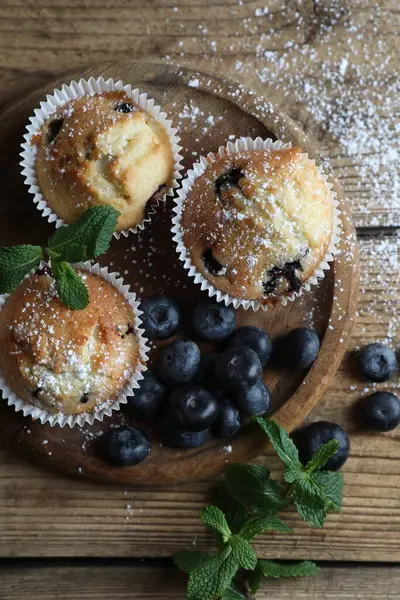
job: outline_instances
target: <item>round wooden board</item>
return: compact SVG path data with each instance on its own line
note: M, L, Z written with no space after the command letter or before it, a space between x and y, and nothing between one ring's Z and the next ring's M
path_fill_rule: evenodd
M131 62L96 67L62 76L12 105L0 117L0 171L2 175L0 194L0 245L24 243L44 243L54 230L34 207L31 197L22 182L18 155L23 132L29 117L48 92L70 80L100 75L123 81L148 92L166 110L180 130L185 168L189 168L200 154L215 151L232 136L273 137L299 145L318 161L314 145L286 114L253 91L210 75L158 64ZM231 440L213 439L201 449L180 451L164 447L156 430L149 431L152 442L151 454L143 464L127 468L111 467L96 455L96 438L112 424L130 420L126 415L119 415L83 429L54 428L26 419L3 401L0 405L0 432L3 443L25 457L65 472L123 485L162 485L207 478L220 472L228 463L248 460L259 454L265 444L265 436L252 424ZM272 393L272 416L289 431L299 425L321 397L332 379L343 356L353 323L356 308L359 270L356 240L348 209L337 180L330 178L341 202L343 229L340 251L331 269L318 287L287 307L277 306L265 312L237 311L238 325L253 324L264 328L273 338L299 325L314 324L322 342L318 358L307 373L279 371L268 368L265 372L265 380ZM140 297L161 292L178 300L183 310L184 326L180 335L190 336L189 319L191 307L205 294L188 279L177 258L170 235L170 204L160 208L152 223L139 235L113 241L109 253L99 260L119 271ZM158 350L154 347L151 358L153 362ZM205 344L204 351L213 349Z

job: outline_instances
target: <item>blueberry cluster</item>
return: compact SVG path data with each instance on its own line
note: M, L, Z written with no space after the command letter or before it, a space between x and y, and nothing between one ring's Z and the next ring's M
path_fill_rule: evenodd
M319 446L332 439L336 439L339 446L338 452L326 463L325 468L329 470L335 470L340 468L348 458L350 445L348 435L340 425L325 421L321 421L312 423L293 432L292 438L299 451L299 458L305 464L309 461ZM356 409L358 420L366 430L378 432L385 432L395 429L400 423L400 400L392 393L385 391L376 391L358 402ZM361 349L357 354L358 369L361 376L368 381L378 383L389 381L398 369L398 365L395 353L382 343L373 343ZM302 358L294 343L286 348L286 357L287 363L291 363L290 351L294 351L293 359L298 365ZM288 335L286 339L293 342L298 334L295 330ZM311 348L306 344L305 348Z
M164 443L172 447L193 448L201 446L212 436L229 438L238 432L246 418L266 414L270 405L270 393L262 378L262 372L271 357L273 350L272 342L264 330L254 326L236 327L236 313L231 307L208 301L202 301L194 309L191 316L191 328L194 339L218 344L218 351L202 355L199 346L195 341L178 339L167 345L160 351L155 373L147 370L139 388L128 401L127 410L134 419L150 421L155 419L162 423ZM134 428L121 427L105 434L102 445L103 456L113 464L132 465L142 461L147 457L150 447L146 434ZM165 340L177 333L181 323L181 313L176 303L165 297L156 297L144 300L141 305L143 323L147 337L152 340ZM279 340L274 349L277 361L292 368L307 368L315 359L319 350L319 340L315 331L303 327L292 331L286 336Z

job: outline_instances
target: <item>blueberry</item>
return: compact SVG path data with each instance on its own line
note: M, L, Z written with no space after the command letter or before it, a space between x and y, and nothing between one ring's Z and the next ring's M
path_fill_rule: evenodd
M290 332L278 342L276 350L277 358L280 365L291 368L304 369L310 366L314 361L319 351L320 343L317 333L313 329L303 328L297 328Z
M200 362L197 370L192 380L193 383L197 383L203 385L208 388L217 388L214 373L214 363L216 359L217 353L209 353L201 356Z
M398 397L391 393L387 392L376 392L366 397L362 398L358 404L357 408L361 419L367 428L373 431L386 432L394 429L400 424L400 401Z
M218 355L214 363L214 371L215 377L220 386L235 391L239 387L250 387L255 384L261 374L262 370L261 364L257 354L251 348L244 346L240 346L228 349Z
M250 416L260 416L267 412L270 404L270 393L260 377L254 385L248 388L238 389L235 395L235 402L240 411L245 415Z
M221 341L228 337L234 331L236 324L236 317L233 309L224 305L210 302L200 302L194 309L192 317L192 322L194 330L199 338L210 341Z
M295 431L292 436L294 442L299 452L300 461L305 465L312 457L320 446L326 443L330 440L337 439L339 446L338 452L329 459L323 468L326 470L337 470L343 466L349 456L350 443L348 435L340 425L325 421L318 421Z
M219 411L219 406L217 402L210 392L200 385L194 384L188 384L175 388L170 397L169 404L169 417L171 422L175 422L175 427L181 431L201 431L209 428L216 419Z
M215 257L212 248L207 248L202 255L202 259L205 267L211 275L216 276L220 276L226 274L226 269Z
M49 144L54 141L61 130L61 129L63 125L63 119L54 119L49 123L48 128L46 134L46 143Z
M254 326L243 326L234 331L228 339L227 342L228 347L247 346L256 352L260 360L262 366L265 366L272 353L272 344L270 339L266 332L262 329Z
M229 397L224 396L219 400L220 404L219 415L212 428L213 434L219 437L230 437L236 434L240 430L242 423L242 418L238 409Z
M166 398L167 392L166 386L162 383L158 377L149 371L145 371L143 380L140 383L139 389L135 390L133 396L128 397L128 402L127 407L132 416L139 419L151 420L156 416L160 409Z
M143 299L140 305L140 309L144 312L141 317L146 335L150 340L169 338L177 332L180 322L180 311L176 303L172 299L162 296Z
M195 374L198 368L201 356L199 347L194 342L178 340L174 342L162 350L160 358L159 369L159 376L167 385L174 385L187 382L191 380Z
M177 429L174 424L167 419L164 426L164 435L165 443L169 446L188 449L191 448L196 448L205 444L210 438L211 434L209 429L197 432L184 432Z
M106 461L114 465L121 466L129 466L138 464L146 459L150 451L150 445L147 436L141 431L135 428L120 426L122 427L110 430L104 435L100 439L102 455Z
M114 109L115 111L123 113L130 113L134 112L135 108L135 106L131 103L125 102L121 102L116 105Z
M368 380L376 382L383 382L389 380L392 375L394 374L398 367L395 353L389 348L383 344L379 343L375 343L366 346L362 349L360 351L358 356L361 372Z

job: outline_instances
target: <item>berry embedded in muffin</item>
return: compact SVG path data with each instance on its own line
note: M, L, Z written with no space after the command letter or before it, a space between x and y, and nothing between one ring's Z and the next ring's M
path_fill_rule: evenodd
M0 313L0 370L8 386L23 400L51 413L77 414L95 412L106 408L117 399L139 365L140 359L139 345L134 328L135 319L132 307L113 285L99 276L83 271L79 272L89 291L90 303L86 309L73 311L69 309L59 300L54 279L47 271L38 271L38 273L25 280L7 299Z
M216 288L234 298L258 301L263 304L276 302L281 296L289 296L298 291L324 259L329 247L333 231L333 205L329 187L314 163L297 147L281 150L253 150L217 157L193 183L184 200L181 219L184 244L196 269Z
M134 103L127 93L114 91L83 97L73 100L58 108L42 126L41 134L34 137L37 146L36 171L40 190L44 198L53 211L68 224L75 222L84 211L95 205L110 205L121 213L117 227L118 231L133 227L143 220L147 203L159 196L169 188L173 180L174 156L168 133L154 117Z

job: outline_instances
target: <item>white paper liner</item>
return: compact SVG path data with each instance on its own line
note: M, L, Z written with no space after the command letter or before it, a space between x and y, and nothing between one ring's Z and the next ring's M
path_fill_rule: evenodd
M132 395L135 389L140 387L139 381L143 379L142 372L147 369L146 365L149 349L147 345L147 340L144 336L144 330L140 327L142 323L140 316L143 312L139 310L139 303L135 294L129 290L129 286L123 284L123 279L115 273L110 273L107 267L101 267L98 263L92 264L87 262L74 264L75 267L102 277L114 286L130 305L134 314L134 331L139 345L139 360L134 372L117 399L111 402L105 407L93 412L74 415L68 415L61 413L52 413L27 402L16 395L8 385L0 371L0 388L4 400L17 411L22 411L25 416L31 416L33 420L40 420L41 424L58 425L62 427L67 425L71 428L76 425L92 424L96 421L103 421L105 416L111 416L112 412L119 409L121 404L127 404L127 397ZM9 295L4 293L0 298L0 311L5 304ZM24 279L28 278L36 272L36 267ZM40 267L49 266L43 261Z
M226 305L232 305L236 308L252 309L256 311L260 309L266 311L272 303L263 303L256 300L248 300L233 297L219 290L206 279L196 268L192 262L189 251L185 248L181 220L185 198L194 182L216 158L242 151L255 150L279 150L291 147L291 143L284 143L279 140L275 141L269 139L242 137L237 140L219 148L217 155L210 153L206 156L199 159L187 173L181 184L175 200L172 232L178 254L189 276L194 278L194 282L200 285L202 290L207 292L210 297L216 297L217 302L222 302ZM326 175L322 172L321 168L317 166L319 172L325 181L332 198L333 210L333 226L331 239L327 252L318 267L301 287L299 291L280 297L270 297L286 306L289 301L293 301L319 282L325 275L325 271L330 270L329 262L333 261L333 257L337 250L337 246L340 239L341 225L339 203L330 183Z
M144 219L134 227L114 233L114 237L118 239L123 235L127 237L130 232L135 233L144 229L145 225L150 222L152 216L161 202L174 195L174 190L179 187L181 176L180 172L183 168L181 150L180 139L177 135L177 129L172 127L172 121L167 118L167 114L161 111L161 107L156 105L154 99L148 98L147 93L142 93L137 89L132 89L131 85L124 85L122 81L114 82L111 78L106 80L102 77L96 79L92 77L87 80L81 79L77 82L73 81L68 85L64 84L60 89L56 89L52 95L46 95L46 101L40 102L40 108L36 109L27 126L21 153L22 160L20 163L25 183L29 187L29 191L33 196L33 200L37 208L50 223L54 223L57 229L66 223L50 207L41 193L37 178L35 165L36 157L36 145L31 143L32 136L41 131L41 127L56 110L71 100L87 95L91 96L105 92L116 91L123 91L141 108L151 114L165 129L170 139L174 158L173 180L169 189L158 197L153 198L153 203Z

